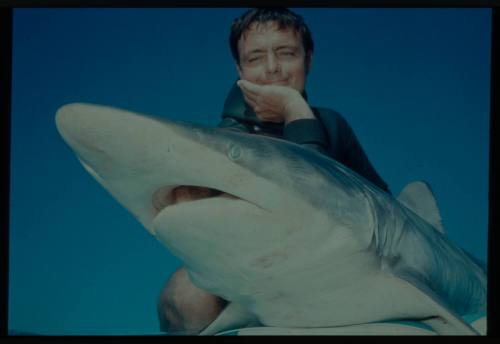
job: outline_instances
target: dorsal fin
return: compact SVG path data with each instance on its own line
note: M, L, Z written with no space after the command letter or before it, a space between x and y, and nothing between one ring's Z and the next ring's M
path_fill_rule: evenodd
M435 197L428 183L423 181L414 181L405 186L399 195L397 199L403 204L414 212L432 225L443 234L444 232L441 216L437 204Z

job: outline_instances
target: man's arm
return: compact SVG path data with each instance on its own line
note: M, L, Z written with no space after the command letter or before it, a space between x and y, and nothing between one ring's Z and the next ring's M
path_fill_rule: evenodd
M299 144L305 147L320 152L318 153L326 154L327 146L327 139L322 125L317 119L299 119L301 120L296 120L284 126L283 133L283 138L288 141ZM249 128L235 119L229 117L225 117L219 123L217 127L240 132L252 132Z

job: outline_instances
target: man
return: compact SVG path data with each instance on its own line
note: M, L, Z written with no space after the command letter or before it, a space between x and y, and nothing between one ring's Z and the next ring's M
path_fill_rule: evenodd
M312 64L313 42L310 32L300 16L286 9L253 9L245 13L234 21L231 28L230 45L240 79L231 91L225 103L222 122L218 126L228 129L283 138L319 152L337 160L366 178L385 191L389 192L387 185L379 176L372 166L352 130L344 118L333 110L309 107L305 91L306 78ZM226 301L192 285L185 269L181 268L174 273L162 291L158 305L158 312L161 330L176 334L197 334L213 321L226 305ZM186 187L179 191L181 199L194 199L203 197L203 189Z

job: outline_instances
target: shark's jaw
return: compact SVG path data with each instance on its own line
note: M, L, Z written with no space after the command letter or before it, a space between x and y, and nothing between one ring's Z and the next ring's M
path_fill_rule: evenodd
M187 213L190 218L197 218L204 219L203 224L198 226L199 230L209 231L215 227L222 227L227 224L217 221L207 221L206 212L209 209L218 212L222 215L230 209L240 209L242 213L247 213L251 211L257 211L262 214L269 213L253 203L231 194L215 189L201 186L183 185L171 185L161 187L154 192L151 197L152 214L153 218L153 229L156 233L156 228L163 227L167 227L166 230L162 228L163 233L176 226L172 224L172 220L178 212L182 214L181 218L185 218ZM187 226L179 223L180 227L185 231ZM171 225L165 226L165 221ZM232 205L239 204L236 208Z
M170 207L187 202L195 202L200 200L218 197L223 197L231 199L240 199L238 197L222 191L210 188L204 187L185 185L179 185L175 186L167 186L160 188L153 193L151 201L155 216L168 207Z
M187 205L190 206L195 202L212 198L221 198L237 200L242 200L241 198L226 192L208 187L189 185L168 185L168 181L164 181L164 186L158 188L152 193L150 202L151 204L151 212L154 219L158 215L163 211L169 208L168 210L183 203L191 203ZM84 168L97 180L104 185L106 182L95 170L86 163L80 159L79 159Z

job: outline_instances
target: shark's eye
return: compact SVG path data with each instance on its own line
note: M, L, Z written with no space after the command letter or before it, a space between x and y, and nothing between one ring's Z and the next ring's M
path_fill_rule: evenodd
M242 150L240 146L236 144L231 144L228 149L228 153L227 154L229 158L230 159L234 161L239 159L240 158L242 154Z

